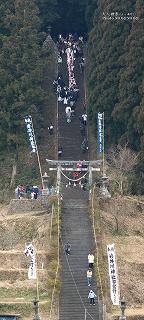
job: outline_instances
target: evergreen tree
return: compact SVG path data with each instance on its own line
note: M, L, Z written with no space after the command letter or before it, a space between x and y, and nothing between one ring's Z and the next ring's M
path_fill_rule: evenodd
M94 14L97 8L97 2L99 1L93 0L87 0L86 12L85 12L87 27L89 31L91 30L93 26L93 22Z
M144 163L143 159L144 149L144 131L143 127L144 115L144 108L143 91L144 85L143 81L144 59L143 55L144 37L143 21L144 15L143 0L136 0L116 3L116 1L107 1L99 0L92 20L93 27L90 33L88 47L88 90L89 106L88 110L90 119L96 134L97 122L96 120L98 111L105 112L105 122L106 146L108 147L113 143L124 143L128 142L130 147L140 152L139 159L140 159L135 169L135 173L131 177L132 181L131 186L131 191L138 194L143 192L139 182L143 180L144 174ZM116 21L102 18L102 11L109 17L111 12L117 12L124 13L134 13L134 17L139 19Z
M45 95L42 89L43 67L43 61L41 57L41 48L40 44L41 38L39 31L40 22L38 16L38 10L34 0L25 0L25 2L16 0L13 3L12 10L5 9L5 14L3 18L3 24L8 34L1 35L2 45L0 59L1 72L2 76L0 81L1 87L0 117L1 125L1 149L6 147L15 154L18 154L19 147L23 145L25 141L24 128L24 116L33 110L37 110L44 101L45 99Z
M50 24L53 28L57 20L59 20L60 16L60 11L58 5L57 0L36 0L37 5L39 9L40 14L39 14L41 21L41 26L42 30L47 31L47 29L49 26Z
M121 125L122 130L120 139L129 141L129 142L134 149L138 150L140 149L141 141L140 143L142 133L141 129L141 120L143 116L144 111L142 111L143 107L142 99L143 95L143 89L142 81L144 77L144 57L143 53L144 39L144 31L142 21L144 17L144 12L143 5L141 0L137 0L136 2L135 17L139 17L139 20L134 20L132 26L131 31L128 37L125 42L124 50L124 54L121 58L122 67L119 74L119 85L118 102L115 106L113 113L114 120L116 123Z
M54 22L53 26L53 30L55 34L62 33L67 35L69 32L74 33L83 34L87 32L87 26L85 18L85 14L87 3L88 0L78 0L80 1L74 0L57 0L58 6L57 8L60 18L59 20Z
M135 0L133 1L121 1L121 3L117 3L116 1L109 1L105 4L103 1L99 1L95 13L93 20L94 25L92 31L90 32L88 53L90 61L90 65L88 78L89 108L89 112L95 131L97 126L96 117L98 111L105 112L105 124L106 140L109 144L112 143L118 142L122 134L123 127L123 123L119 121L117 123L113 117L113 113L115 112L115 107L119 102L119 81L123 66L121 57L125 54L125 48L124 46L127 39L130 34L132 26L132 21L128 20L114 20L104 19L103 12L109 17L112 12L125 13L134 12L135 6Z

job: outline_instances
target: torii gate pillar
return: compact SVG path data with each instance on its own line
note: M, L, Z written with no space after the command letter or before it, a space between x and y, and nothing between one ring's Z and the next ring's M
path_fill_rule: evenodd
M60 191L61 177L61 167L60 163L58 163L57 170L57 193L59 196Z
M93 166L89 165L89 201L91 198L91 194L92 188L91 190L92 184L92 167Z

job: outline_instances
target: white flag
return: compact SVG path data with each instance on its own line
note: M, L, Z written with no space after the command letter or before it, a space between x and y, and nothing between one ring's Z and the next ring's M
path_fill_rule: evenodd
M36 266L35 262L31 261L28 272L28 278L29 280L34 279L38 278L37 277L36 272Z
M32 244L28 244L30 245L26 245L25 248L24 252L26 256L29 256L30 254L31 258L34 254L34 248Z
M31 258L30 267L29 265L28 274L28 279L35 279L37 278L36 271L36 260L34 246L31 244L27 245L26 244L24 252L27 257L30 256Z
M110 286L110 290L111 298L113 305L119 305L119 292L118 279L116 263L115 252L114 244L110 245L107 245L108 262L109 268Z

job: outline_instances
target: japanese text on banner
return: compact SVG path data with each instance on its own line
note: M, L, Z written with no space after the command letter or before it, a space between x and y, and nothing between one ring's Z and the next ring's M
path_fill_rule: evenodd
M110 245L107 245L108 262L109 268L110 286L110 290L111 298L113 305L119 305L119 293L118 278L116 264L115 253L114 244Z
M98 113L98 152L101 153L103 152L104 143L103 142L104 137L103 136L103 122L104 118L103 120L104 114L102 113Z

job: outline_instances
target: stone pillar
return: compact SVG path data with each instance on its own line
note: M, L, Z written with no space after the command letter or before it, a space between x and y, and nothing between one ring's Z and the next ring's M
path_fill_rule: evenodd
M57 194L59 195L60 194L60 190L61 178L61 166L62 165L58 164L57 173Z
M89 201L91 199L92 185L92 168L89 164Z
M45 172L43 176L42 175L43 183L43 194L48 194L48 187L49 177L46 172Z

